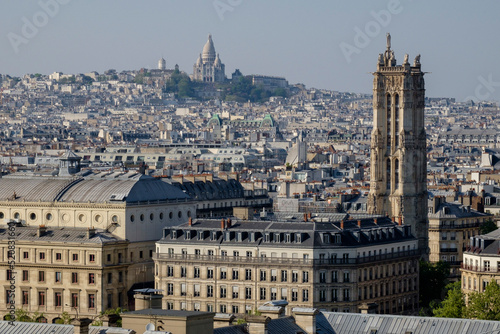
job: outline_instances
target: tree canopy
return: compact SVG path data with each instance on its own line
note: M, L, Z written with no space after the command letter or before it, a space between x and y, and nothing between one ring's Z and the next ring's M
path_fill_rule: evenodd
M465 296L462 292L460 286L460 282L451 283L447 287L448 290L446 298L436 307L432 311L433 315L438 317L461 318L465 318L483 320L500 320L500 285L493 279L485 288L483 292L473 292L468 294L468 304L465 303Z
M468 302L467 307L465 311L465 315L467 318L483 320L500 320L500 285L493 279L485 288L484 292L473 292L468 295Z
M486 234L498 229L498 228L494 221L490 219L482 224L480 227L480 234Z
M252 84L252 80L250 76L242 76L229 84L220 84L223 92L223 97L226 101L247 102L247 101L254 102L263 102L268 100L272 96L278 96L287 97L287 93L285 89L281 88L277 88L276 90L272 91L267 90L260 86L256 86Z
M175 69L171 76L164 86L164 91L167 93L175 93L179 97L183 98L188 97L195 97L194 89L195 85L190 79L188 75L179 71L178 69Z
M433 309L433 313L435 317L456 318L462 318L464 314L466 305L465 304L465 299L463 294L461 291L461 282L459 281L457 282L451 283L446 286L448 290L446 298L441 302L437 308Z
M420 282L419 286L420 292L420 305L424 308L432 308L431 301L434 304L444 299L445 288L447 284L450 271L450 267L448 263L440 261L436 263L431 263L421 260L420 263Z

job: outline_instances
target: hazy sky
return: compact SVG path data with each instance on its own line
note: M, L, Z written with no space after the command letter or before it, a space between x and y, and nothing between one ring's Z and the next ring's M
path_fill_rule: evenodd
M163 56L167 62L167 68L172 68L177 62L182 70L192 74L192 67L210 32L213 36L216 50L225 64L228 78L237 67L244 74L262 74L286 77L290 83L303 83L307 86L342 91L372 93L372 76L368 73L375 70L378 54L385 50L387 31L392 34L392 46L399 64L408 52L412 63L416 54L421 54L422 70L432 72L426 75L426 95L432 97L456 97L459 101L469 97L500 100L500 1L427 0L349 1L318 0L314 1L283 0L279 1L267 0L64 0L2 0L0 15L0 73L20 76L27 73L49 74L56 71L67 73L83 73L95 70L99 72L112 68L120 71L125 69L156 68L158 59Z

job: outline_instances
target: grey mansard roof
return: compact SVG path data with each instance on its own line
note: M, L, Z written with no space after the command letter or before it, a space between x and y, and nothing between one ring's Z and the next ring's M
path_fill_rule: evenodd
M480 218L484 217L491 216L490 214L480 212L457 202L443 202L437 207L435 212L431 213L430 211L427 216L431 219L442 218ZM427 206L432 207L433 203L430 199Z
M10 325L8 321L0 321L0 333L5 334L72 334L76 332L73 325L54 324L42 323L20 322L14 322L15 325ZM122 333L131 333L134 331L127 329L113 327L113 328L108 327L96 326L89 326L89 334L93 334Z
M108 202L118 203L122 202L127 203L143 201L187 200L191 198L177 187L150 176L134 173L100 172L102 173L94 173L84 176L78 176L71 178L57 177L13 176L0 178L0 201L53 202L103 203Z
M386 217L376 217L357 220L347 220L343 223L339 221L333 222L297 222L275 221L247 221L232 219L230 228L226 228L228 220L204 219L193 220L191 227L189 223L174 227L164 228L163 238L157 243L203 244L244 245L253 245L257 244L261 246L311 248L357 246L373 244L383 244L404 241L415 240L415 237L411 234L409 226L399 226ZM328 238L323 237L328 234Z
M85 244L96 244L96 245L108 243L116 243L124 240L110 233L103 230L96 230L95 234L89 237L87 228L61 227L53 227L55 228L48 227L44 233L38 236L38 227L22 226L15 227L16 239L18 241L54 242L74 243ZM7 228L4 226L0 228L0 242L8 239Z
M30 334L34 333L41 334L74 334L74 327L75 326L71 325L46 324L42 323L18 322L14 322L15 325L9 325L9 321L0 321L0 332L3 334Z
M322 312L316 318L316 322L318 333L329 334L346 334L350 333L367 334L402 334L406 333L419 334L473 334L499 332L492 330L500 329L500 322L494 321L464 319L420 317L391 315Z
M284 317L276 319L271 319L267 326L269 334L285 334L302 333L306 333L303 329L296 324L293 317ZM248 332L243 325L234 325L225 327L214 328L213 334L247 334Z
M472 244L467 247L466 250L467 253L478 254L489 256L500 256L500 228L489 233L482 235L477 235L471 238Z
M244 190L242 184L236 180L232 179L225 180L215 178L211 181L204 182L202 181L195 181L194 183L190 181L179 182L163 179L162 180L178 188L188 195L192 198L198 200L214 200L219 199L240 198L244 197Z

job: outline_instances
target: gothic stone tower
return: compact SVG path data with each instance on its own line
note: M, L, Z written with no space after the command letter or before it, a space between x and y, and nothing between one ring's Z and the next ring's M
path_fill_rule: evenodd
M410 225L414 234L419 240L419 247L422 252L427 252L428 236L426 170L426 135L424 125L424 74L421 70L420 55L416 56L412 67L406 54L402 65L396 65L396 60L391 46L390 35L387 33L387 49L384 54L380 53L373 83L373 107L374 111L373 126L371 141L371 158L370 191L368 201L369 212L375 214L383 214L402 220L403 224Z

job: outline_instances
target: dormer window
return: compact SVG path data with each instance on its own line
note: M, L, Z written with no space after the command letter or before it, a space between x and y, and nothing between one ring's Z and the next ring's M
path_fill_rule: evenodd
M211 239L212 241L216 241L217 239L217 233L216 231L212 231L211 235Z
M177 239L177 232L178 231L174 230L172 232L172 239Z
M281 233L275 233L275 242L281 242Z
M198 233L198 240L203 240L204 238L204 233L205 232L201 231Z
M297 243L301 243L302 241L302 233L297 233L296 236L296 241Z
M242 241L242 232L238 232L237 235L237 241L240 242Z
M324 233L323 236L323 243L325 244L329 244L330 242L330 234Z
M186 231L186 235L185 238L186 240L190 240L191 238L191 231Z
M335 237L335 242L339 244L341 243L341 236L340 234L336 234Z
M270 235L270 234L271 233L267 232L265 234L265 242L270 242L270 238L271 240Z
M286 243L290 243L291 241L291 234L289 233L288 232L285 236L285 241Z

